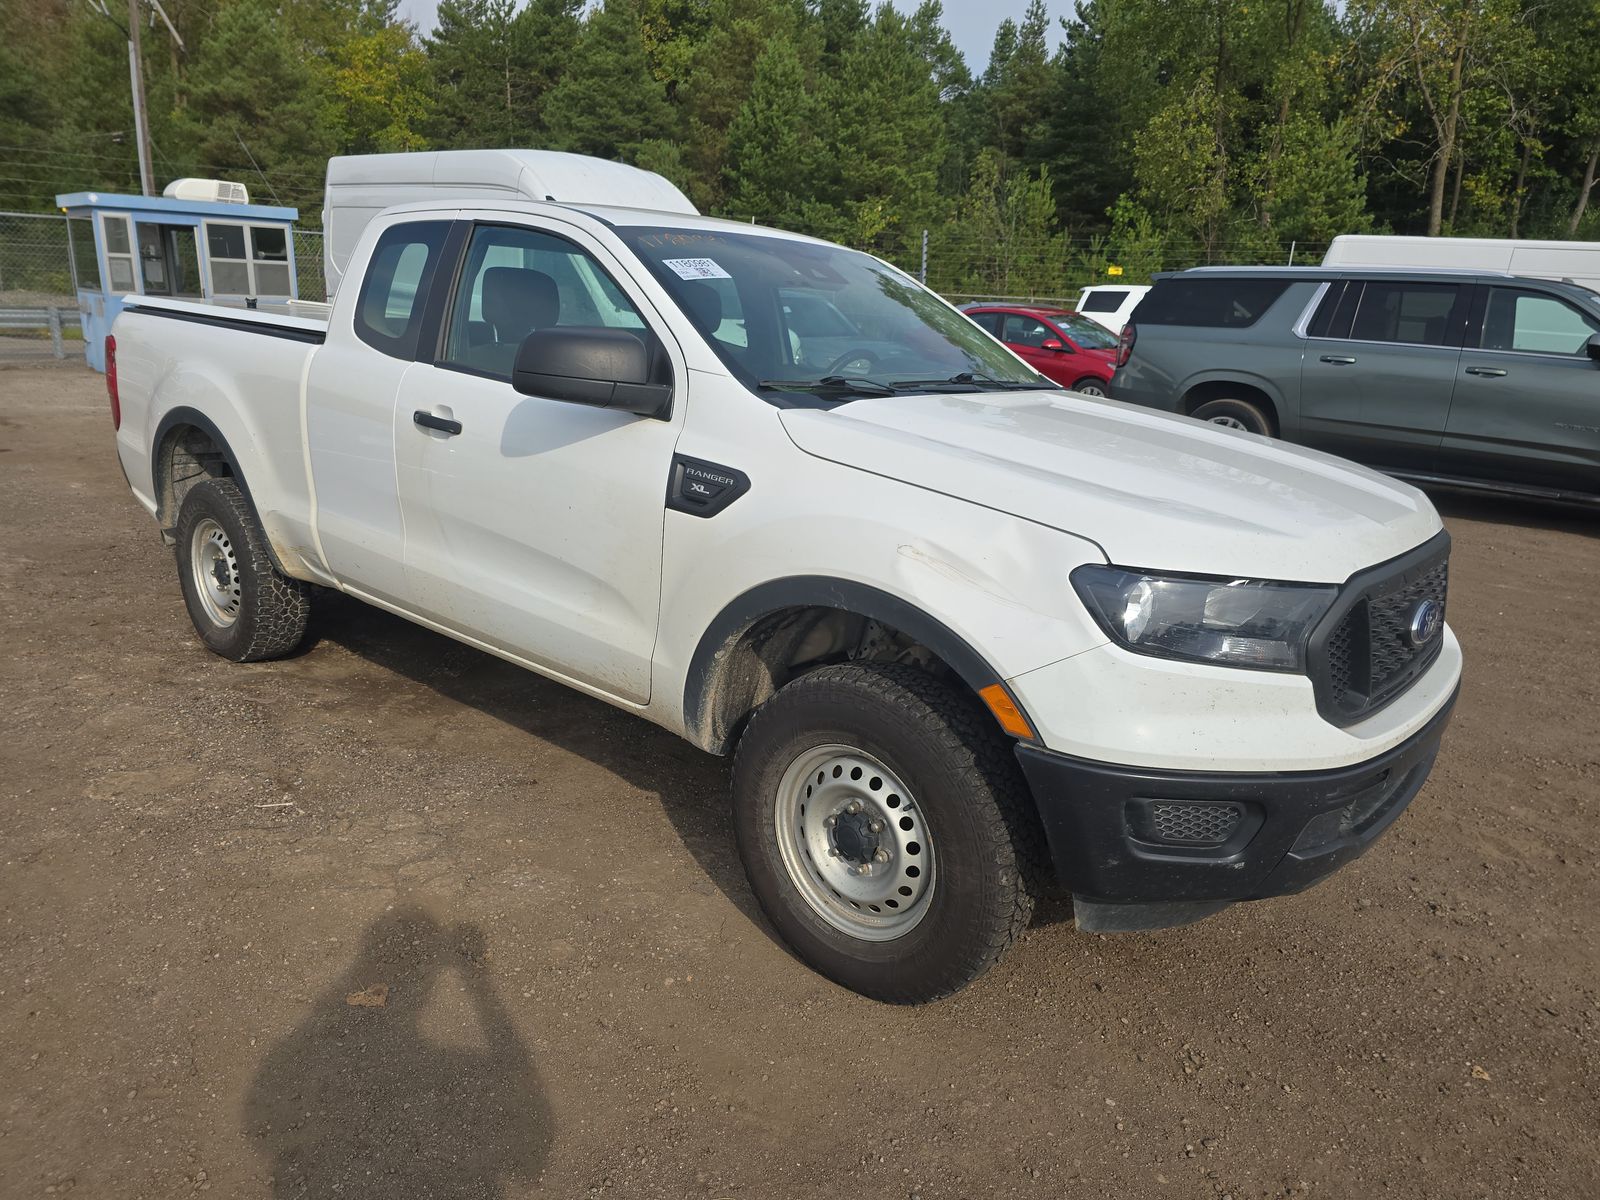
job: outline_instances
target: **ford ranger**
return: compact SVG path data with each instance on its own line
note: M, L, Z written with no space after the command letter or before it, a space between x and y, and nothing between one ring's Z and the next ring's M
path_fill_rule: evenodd
M952 993L991 966L1024 929L1042 892L1070 892L1080 928L1113 931L1179 925L1240 902L1303 890L1362 852L1418 794L1433 762L1457 691L1462 654L1444 620L1449 540L1427 499L1411 487L1331 457L1231 429L1060 390L915 279L869 255L798 235L688 214L566 201L453 197L446 189L368 219L325 316L133 297L107 339L108 383L121 467L175 555L182 595L201 641L227 660L267 661L297 649L319 589L335 589L603 699L733 760L731 821L755 896L797 956L847 988L908 1004Z

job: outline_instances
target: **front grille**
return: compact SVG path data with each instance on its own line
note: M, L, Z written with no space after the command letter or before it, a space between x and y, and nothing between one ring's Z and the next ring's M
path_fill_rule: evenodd
M1242 819L1243 811L1238 805L1225 803L1190 803L1157 801L1150 804L1149 815L1151 830L1157 840L1170 843L1214 845L1226 842L1232 835Z
M1310 665L1320 708L1330 720L1347 725L1398 697L1438 656L1444 640L1442 629L1419 647L1410 638L1411 623L1424 600L1439 604L1442 618L1448 591L1448 538L1442 533L1436 540L1395 562L1352 578L1327 620L1333 622L1325 636L1314 637Z

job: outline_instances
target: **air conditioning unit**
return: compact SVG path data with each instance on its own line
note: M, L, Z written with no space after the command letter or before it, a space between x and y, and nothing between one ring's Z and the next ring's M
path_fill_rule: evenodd
M249 204L249 193L243 184L215 179L189 178L180 178L167 185L163 192L164 197L198 202Z

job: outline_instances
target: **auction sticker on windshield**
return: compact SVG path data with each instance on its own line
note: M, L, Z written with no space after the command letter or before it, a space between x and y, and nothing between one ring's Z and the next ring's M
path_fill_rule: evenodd
M675 272L679 277L687 280L704 279L727 279L732 277L713 260L708 258L681 258L679 259L662 259L663 264Z

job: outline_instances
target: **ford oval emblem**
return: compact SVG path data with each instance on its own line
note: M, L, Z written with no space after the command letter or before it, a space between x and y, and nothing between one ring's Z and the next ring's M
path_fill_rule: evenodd
M1443 607L1437 600L1425 599L1418 603L1412 612L1409 625L1409 639L1412 645L1419 648L1430 642L1439 632L1443 624Z

